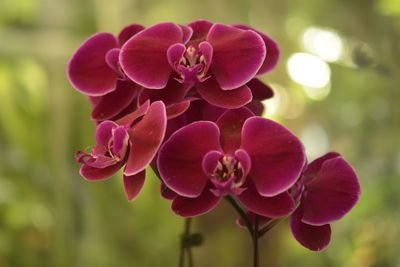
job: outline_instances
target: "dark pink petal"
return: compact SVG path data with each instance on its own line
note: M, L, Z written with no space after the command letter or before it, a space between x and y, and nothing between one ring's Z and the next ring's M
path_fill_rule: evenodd
M80 169L80 175L84 178L88 180L104 180L110 178L122 167L125 162L121 161L113 165L109 166L105 168L95 168L90 166L86 164L82 165Z
M286 216L293 212L295 207L295 203L293 199L288 192L284 192L272 197L265 197L260 195L257 191L253 183L249 181L250 182L245 183L242 187L247 189L237 196L239 200L243 205L247 209L250 211L266 217L277 218Z
M68 65L68 76L71 83L78 91L91 96L101 96L115 90L118 74L113 69L109 67L105 59L107 52L114 48L118 48L118 41L111 33L98 33L86 40L73 55Z
M258 116L262 116L262 115L264 111L264 105L260 102L262 101L256 100L254 100L244 106L251 110L254 114L254 115Z
M199 52L201 53L204 60L204 65L205 63L204 69L202 72L206 74L207 74L209 68L212 62L213 52L213 48L209 42L204 41L199 44Z
M221 145L225 153L233 154L235 150L239 149L241 142L241 134L243 125L246 120L250 117L255 115L248 109L244 107L238 109L228 110L224 113L221 116L216 122L219 128L221 133L220 138Z
M326 248L330 242L331 238L331 228L329 224L327 224L320 226L315 226L306 224L301 221L302 215L302 210L301 206L292 214L290 223L291 227L292 233L295 238L300 244L309 249L315 251L320 251Z
M175 132L164 144L159 151L157 166L161 177L167 186L176 192L180 195L188 197L198 197L202 192L208 181L207 176L203 173L202 166L202 160L205 154L212 150L216 150L221 151L219 140L219 129L215 123L204 121L200 121L188 125Z
M123 74L120 69L119 64L119 57L120 49L116 48L112 48L114 49L109 50L106 55L105 58L107 65L117 73L123 76Z
M160 188L160 193L163 198L167 200L172 200L178 195L175 192L170 189L163 183L161 183Z
M96 156L84 162L85 165L95 168L100 168L100 169L108 167L112 165L114 165L119 161L115 159L107 156L101 155L96 155Z
M261 227L265 225L272 220L270 219L272 218L265 217L248 211L247 213L246 211L246 216L247 216L251 224L254 225L256 216L258 216L258 223L259 227ZM240 216L236 219L236 223L241 227L246 229L246 225Z
M207 213L213 209L220 201L220 197L217 197L209 191L207 187L199 196L195 198L191 198L185 197L179 195L174 198L172 205L172 210L178 215L185 217L189 217L198 216Z
M123 179L124 187L125 192L129 201L131 201L135 200L141 191L143 187L145 181L146 171L144 170L135 175L127 176L128 175L123 175Z
M233 109L234 108L238 108L243 106L250 102L252 98L251 90L245 85L240 87L233 90L225 90L221 89L216 80L212 77L201 83L198 83L195 85L198 93L209 103L216 106L220 107Z
M142 25L136 24L132 24L123 28L119 34L118 37L120 47L128 40L133 36L144 29L145 29Z
M245 178L246 179L247 176L250 171L251 167L251 161L250 157L246 151L242 149L239 149L235 151L235 158L239 161L240 167L243 173L242 175L243 183Z
M139 86L129 81L118 81L117 83L116 90L98 98L97 102L94 106L94 108L91 114L91 118L96 121L101 121L105 120L110 119L117 115L129 105L135 99L138 94L139 90Z
M223 153L220 151L213 150L211 151L210 151L203 157L202 162L203 173L210 176L214 174L217 168L219 160L220 159L223 157Z
M187 25L193 29L193 33L191 37L191 39L188 45L188 46L191 45L195 47L201 42L206 40L207 35L209 31L213 24L213 23L210 22L206 20L197 20Z
M120 58L120 63L126 75L135 82L147 88L154 89L160 89L166 86L172 69L168 62L167 55L168 48L173 44L182 42L182 29L177 24L171 23L161 23L145 29L134 36L125 43L121 49Z
M112 136L112 130L118 127L118 126L115 122L111 121L104 121L97 126L96 131L96 139L97 143L107 148L109 145L109 141L111 140Z
M307 182L305 186L305 191L303 195L304 214L301 220L305 223L313 225L323 225L340 219L353 208L354 205L358 202L360 194L360 185L358 181L357 176L354 170L341 156L335 158L329 159L322 163L321 168L314 178Z
M145 89L140 93L139 98L139 103L141 104L148 100L152 102L159 100L163 101L166 106L173 104L179 103L184 99L192 85L179 83L179 82L172 78L170 78L165 88L161 90Z
M266 56L262 66L261 67L258 72L257 75L265 74L266 73L273 69L276 65L279 59L280 51L278 43L271 39L270 37L263 33L257 30L246 25L233 25L236 27L241 29L252 30L259 34L262 38L265 44L266 48Z
M253 31L239 29L231 26L220 24L214 24L211 28L207 36L207 41L213 46L213 60L210 68L215 78L223 89L233 89L244 85L254 77L260 68L265 58L266 52L265 44L260 36Z
M306 167L305 172L304 170L303 175L305 178L305 182L307 182L313 179L317 174L320 170L324 162L330 159L331 159L342 156L339 153L335 152L330 152L326 154L325 155L314 160L309 164Z
M303 168L305 161L304 147L298 138L286 128L279 124L271 120L258 117L253 117L246 120L243 127L241 148L247 151L251 158L252 162L252 168L250 172L258 192L264 196L274 196L287 190L294 184L299 177Z
M116 123L119 125L124 125L127 127L131 127L132 123L137 119L144 115L149 109L150 105L150 101L145 101L142 105L138 106L140 107L134 111L135 112L130 113L123 117L117 120Z
M170 46L167 51L167 58L170 65L173 69L177 70L181 60L186 51L186 47L182 44L181 43L177 43Z
M129 155L124 173L126 175L133 175L138 173L146 168L146 166L150 164L157 152L163 140L165 134L167 121L166 117L165 106L161 101L158 101L151 104L151 105L147 112L139 123L129 130L130 136L130 150Z
M190 100L185 100L187 101L183 101L176 104L173 104L167 107L166 110L167 118L168 120L176 117L182 114L189 108L190 104Z
M193 29L185 25L183 25L179 24L180 29L181 27L182 33L182 38L181 42L185 44L189 41L193 33Z
M264 84L261 80L257 79L253 79L246 84L251 90L253 95L253 100L265 100L273 97L274 94L272 90L268 85Z
M128 146L129 135L126 128L123 126L119 126L113 129L113 142L112 153L120 159L124 158L125 155L127 150Z

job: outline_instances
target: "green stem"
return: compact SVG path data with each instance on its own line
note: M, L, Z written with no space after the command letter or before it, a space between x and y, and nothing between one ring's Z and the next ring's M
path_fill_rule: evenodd
M257 215L255 215L254 229L253 240L253 267L259 267L259 253L258 242L259 236L258 232L259 220L259 216Z
M243 210L237 203L230 195L228 195L224 197L234 208L239 214L246 226L251 236L253 237L254 233L254 231L251 223L248 218L246 214Z
M275 219L273 220L264 227L258 231L258 233L259 237L263 236L265 234L275 226L286 219L288 217L284 217L284 218Z
M190 237L190 232L191 222L192 218L186 218L185 221L184 232L181 238L181 243L179 261L179 267L184 267L185 257L185 252L187 252L189 264L189 267L192 267L193 265L193 261L192 256L190 243L189 245L187 241Z

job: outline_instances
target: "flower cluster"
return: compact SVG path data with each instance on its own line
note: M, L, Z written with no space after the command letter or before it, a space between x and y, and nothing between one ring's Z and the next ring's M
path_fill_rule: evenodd
M224 196L234 197L247 211L249 221L257 215L261 224L266 224L272 220L290 216L293 235L303 245L312 250L321 250L329 244L331 231L330 223L343 217L358 201L360 188L356 174L349 164L337 153L332 152L308 164L301 141L291 131L274 121L260 117L264 109L261 102L273 96L272 89L257 78L273 69L279 59L279 49L277 43L261 32L245 25L228 25L199 20L188 24L162 23L146 28L136 24L125 27L118 36L108 33L98 33L87 39L77 50L68 64L68 77L73 86L88 97L93 109L90 117L97 123L96 136L97 143L89 153L78 151L76 157L81 166L80 173L87 180L103 180L109 178L122 168L125 191L129 200L136 199L145 181L145 168L150 165L161 178L161 195L172 202L172 211L183 217L197 216L211 211Z

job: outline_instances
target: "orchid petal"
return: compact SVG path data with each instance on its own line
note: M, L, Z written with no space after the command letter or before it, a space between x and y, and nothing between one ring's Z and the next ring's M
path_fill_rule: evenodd
M188 44L188 46L191 45L195 47L201 42L206 40L207 35L209 31L213 24L213 23L210 22L206 20L197 20L187 25L193 29L193 33L191 37L191 39Z
M265 44L266 50L266 56L262 66L261 67L258 72L257 75L265 74L274 68L278 62L280 53L280 51L278 43L271 39L270 37L263 33L253 28L246 25L233 25L236 27L242 29L248 30L252 30L259 34L263 40Z
M154 89L160 89L166 86L167 83L172 70L168 62L167 55L168 48L173 44L182 42L182 29L176 24L172 23L161 23L145 29L135 35L126 42L121 49L120 58L120 63L126 75L135 82L147 88Z
M161 183L160 188L160 193L163 198L167 200L172 200L178 195L175 192L170 189L163 183Z
M275 196L271 197L265 197L259 194L256 188L250 180L241 187L246 188L241 194L237 196L239 200L243 205L247 209L250 211L266 217L275 218L283 217L288 215L293 212L295 207L295 203L293 199L288 192L284 192Z
M192 123L178 130L164 143L159 152L157 164L160 175L167 186L182 196L191 197L198 197L202 192L208 181L207 176L203 173L202 166L202 160L205 154L212 150L216 150L221 151L219 140L219 129L215 123L204 121Z
M198 83L195 85L198 93L208 102L213 105L220 107L233 109L234 108L238 108L244 106L252 100L252 95L250 89L245 85L240 87L233 90L223 90L218 84L212 77L201 83Z
M105 180L111 178L114 174L118 172L118 170L122 167L125 162L124 161L120 161L113 165L103 168L95 168L90 166L86 164L83 164L80 169L80 175L87 180L91 180L96 181Z
M174 198L172 205L172 210L178 215L185 217L189 217L198 216L207 213L213 209L220 201L220 197L216 197L208 188L204 188L206 189L196 198L192 198L184 197L179 195Z
M252 164L252 168L250 172L258 192L264 196L274 196L288 190L296 181L299 177L303 168L305 161L304 147L298 138L286 128L271 120L258 117L253 117L246 120L242 130L242 139L241 148L247 151L251 158Z
M111 68L107 65L105 58L108 51L114 48L118 48L118 42L114 35L107 33L99 33L92 36L83 43L76 51L68 64L68 77L73 86L79 91L90 96L100 96L115 90L118 74Z
M225 153L232 154L240 147L241 141L241 133L244 122L250 117L255 115L248 109L242 106L242 108L229 110L222 114L216 122L220 130L221 134L220 139L221 145Z
M244 85L254 77L260 68L265 58L266 50L264 42L260 36L253 31L239 29L232 26L220 24L214 24L211 28L207 36L207 41L213 46L213 60L210 68L215 78L223 89L233 89Z
M125 175L134 175L145 169L148 166L155 156L163 140L166 129L166 118L165 105L160 101L152 103L149 109L140 122L137 123L133 128L129 130L130 136L130 150L125 171L124 172Z
M295 238L300 244L309 249L315 251L320 251L326 248L330 242L331 238L331 228L329 224L327 224L320 226L315 226L303 223L301 219L303 214L301 205L296 211L292 214L290 223L291 227L292 233Z
M119 34L118 37L120 47L133 36L138 33L144 29L146 28L141 25L137 24L132 24L123 28Z
M127 175L123 175L123 179L124 187L125 192L129 201L132 201L136 199L141 191L145 182L146 170L144 170L134 175L129 176Z
M257 79L251 79L246 85L251 89L253 96L253 100L265 100L273 97L274 94L270 86L267 85L262 82L261 80Z
M106 120L111 119L117 115L127 107L131 104L138 94L139 90L138 85L135 84L129 81L118 81L117 83L116 90L105 95L100 97L95 105L91 115L92 120L98 121L102 121Z
M357 176L354 170L341 156L325 160L320 169L313 179L309 180L305 186L305 191L303 194L304 214L302 220L305 223L313 225L323 225L340 219L352 209L359 199L360 193L360 185L358 181Z
M112 136L112 130L118 127L118 126L115 122L111 121L104 121L99 124L96 129L96 142L104 147L108 148L110 140L111 140Z
M203 173L208 176L212 176L215 172L217 169L218 164L220 159L223 157L223 153L221 151L211 150L213 151L209 151L206 155L205 154L202 160L202 165Z
M179 24L180 29L181 27L182 33L182 38L181 42L185 44L191 39L193 33L193 29L192 28L185 25L183 25Z

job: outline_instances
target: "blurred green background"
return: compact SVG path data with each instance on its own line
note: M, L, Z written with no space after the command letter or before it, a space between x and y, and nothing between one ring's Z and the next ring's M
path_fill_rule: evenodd
M94 145L94 125L89 119L90 107L85 97L72 88L66 78L66 64L73 51L88 37L98 31L117 33L125 24L138 23L148 26L165 20L183 23L202 18L225 23L245 23L264 31L280 43L282 53L280 62L276 69L262 78L275 88L276 97L268 102L266 116L278 120L298 134L304 142L310 160L332 149L338 151L358 170L363 192L359 204L342 220L333 224L333 241L326 251L315 253L301 247L292 237L287 223L280 224L262 240L261 249L262 266L400 267L400 261L400 151L399 147L400 125L400 0L328 0L320 1L280 0L204 0L200 1L178 0L0 0L0 266L78 266L177 266L179 235L183 227L183 220L171 213L168 202L159 197L157 179L149 176L143 192L135 202L129 204L124 196L121 176L102 182L87 182L78 175L79 164L74 161L74 152ZM195 266L251 266L251 244L246 232L235 225L236 214L226 203L222 203L216 210L195 220L195 229L205 234L205 244L194 250Z

